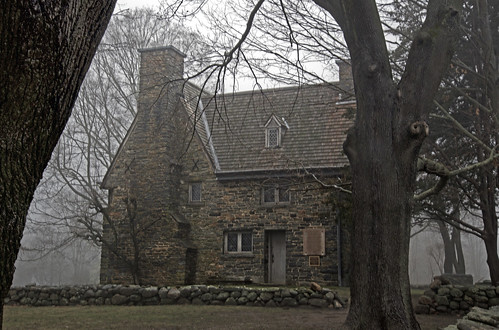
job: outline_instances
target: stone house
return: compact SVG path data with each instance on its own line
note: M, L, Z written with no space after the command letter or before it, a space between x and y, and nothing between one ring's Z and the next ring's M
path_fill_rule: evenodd
M184 55L172 46L141 50L140 89L137 114L102 183L102 188L109 191L108 223L104 223L103 234L104 239L101 262L101 283L133 283L130 260L135 260L140 283L163 285L202 283L245 282L283 284L298 284L309 281L330 285L338 285L344 282L347 264L342 256L342 228L336 212L331 205L332 185L343 182L348 161L342 151L342 145L352 121L347 115L355 106L355 102L340 97L352 89L350 67L340 63L340 81L335 83L234 93L214 96L183 80Z

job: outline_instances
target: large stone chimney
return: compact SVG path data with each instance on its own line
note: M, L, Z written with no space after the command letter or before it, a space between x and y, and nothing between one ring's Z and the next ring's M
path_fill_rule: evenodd
M144 160L141 169L145 174L157 178L160 172L163 178L160 185L156 186L157 182L150 182L148 187L154 195L161 196L161 201L155 201L155 205L161 205L164 210L176 212L179 204L177 199L181 196L180 191L181 159L188 147L189 137L193 134L186 125L186 118L182 102L184 81L183 76L185 55L177 49L171 46L138 50L141 54L140 73L140 88L138 102L138 120L136 129L142 131L143 147L142 151Z
M138 106L138 111L147 111L158 105L158 102L162 103L162 107L166 106L165 102L176 102L183 82L184 64L184 58L187 56L173 46L160 47L143 49L138 49L141 55L140 70L140 80Z
M336 60L336 63L339 69L339 83L340 85L346 92L353 93L353 78L351 65L349 62L339 59L341 60Z

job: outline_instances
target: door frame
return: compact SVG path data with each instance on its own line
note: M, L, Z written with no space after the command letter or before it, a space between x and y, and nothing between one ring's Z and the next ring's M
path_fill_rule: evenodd
M264 234L265 242L265 261L264 265L265 269L265 282L280 285L286 285L287 264L286 251L286 230L282 229L271 229L269 230L265 230ZM272 262L275 245L276 237L278 237L279 235L282 240L281 252L282 264L282 269L283 278L275 279L273 275L273 267L276 264Z

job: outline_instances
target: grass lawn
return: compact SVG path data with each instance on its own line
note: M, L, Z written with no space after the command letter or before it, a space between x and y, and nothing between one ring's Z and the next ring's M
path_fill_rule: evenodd
M171 305L167 306L84 306L58 307L31 307L9 306L4 309L4 326L5 330L16 329L236 329L281 329L285 328L296 329L327 329L332 324L340 325L346 316L346 311L337 311L328 309L304 308L275 308L232 306L205 306L183 305Z
M43 307L5 306L4 313L4 329L111 329L290 329L338 329L345 320L348 310L323 309L302 307L294 308L273 308L238 306L161 305L163 306L89 306ZM456 323L457 315L416 315L423 330L437 329ZM350 297L348 288L331 288L344 298ZM421 292L417 291L412 293L414 304Z
M344 321L347 315L347 309L340 310L311 308L275 308L231 306L168 305L170 306L82 306L60 307L33 307L7 306L4 311L4 329L109 329L291 329L338 329ZM423 330L439 329L456 322L457 316L453 315L416 315Z

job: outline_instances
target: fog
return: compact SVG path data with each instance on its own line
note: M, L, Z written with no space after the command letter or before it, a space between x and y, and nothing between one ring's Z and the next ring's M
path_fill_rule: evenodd
M29 222L23 240L23 246L38 246L38 248L25 249L19 254L13 285L20 286L29 284L44 285L87 284L99 284L100 256L100 250L90 242L79 240L75 240L56 249L58 243L64 242L65 234L49 228L42 233L38 227L36 234L31 230ZM432 282L433 277L442 273L444 255L442 242L439 233L427 230L411 238L409 265L409 274L412 285L427 285ZM471 274L475 282L489 279L485 250L483 242L475 236L464 233L462 237L463 248L465 256L467 274Z
M409 267L409 273L411 285L427 285L432 282L433 277L443 273L444 249L442 241L439 233L428 230L414 236L411 240L410 246ZM486 258L485 247L483 241L471 234L463 233L462 238L463 250L465 259L466 273L472 275L474 282L490 279Z

